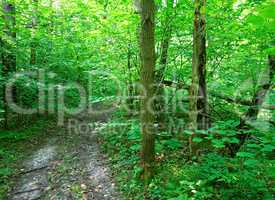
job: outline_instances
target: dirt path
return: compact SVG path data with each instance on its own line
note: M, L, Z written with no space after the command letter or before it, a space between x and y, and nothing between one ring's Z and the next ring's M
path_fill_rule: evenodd
M103 200L120 199L119 194L116 189L108 165L106 157L100 152L100 148L97 137L98 132L106 123L109 114L94 116L88 117L83 115L75 119L69 120L65 131L56 133L56 136L49 138L48 143L43 146L33 153L27 160L23 162L23 169L21 174L16 181L16 185L8 196L8 200L28 200L45 199L53 200L90 199Z

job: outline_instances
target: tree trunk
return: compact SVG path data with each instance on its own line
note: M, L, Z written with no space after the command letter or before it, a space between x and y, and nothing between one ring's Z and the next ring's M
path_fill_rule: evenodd
M155 147L154 124L154 114L152 106L152 101L154 94L154 83L155 61L155 41L154 37L155 25L155 14L154 16L155 5L154 0L141 0L141 34L140 38L141 60L141 82L143 86L142 94L141 111L141 120L142 142L142 159L144 171L144 179L146 186L149 182L153 175L153 170L155 155Z
M33 0L32 7L33 5L33 12L31 28L31 32L32 36L31 36L32 38L30 50L31 50L30 57L30 63L31 65L35 65L36 63L36 34L37 22L38 18L37 20L38 4L38 0Z
M245 116L241 121L241 125L243 125L246 123L252 122L256 120L259 113L261 107L264 101L266 95L270 89L272 85L272 80L274 75L275 67L275 56L270 56L272 55L268 56L268 60L269 66L267 71L263 76L259 86L258 85L258 89L255 94L252 101L252 105L248 110Z
M16 43L16 34L15 27L16 23L15 16L15 6L12 1L3 0L3 8L4 28L4 32L6 40L3 39L2 43L3 45L2 54L2 58L3 66L2 73L5 80L6 82L10 74L16 72L16 53L15 49ZM3 90L3 94L4 116L4 128L7 129L9 128L9 106L7 100L6 87L4 84ZM16 87L14 86L12 90L12 93L14 102L16 102Z
M3 112L4 128L7 129L8 127L8 118L7 114L8 112L7 107L8 109L7 105L5 91L5 87L3 84L2 91L2 97L1 99L3 103ZM4 80L5 80L7 75L6 76L6 72L4 64L4 59L5 61L4 55L5 57L4 53L5 49L4 42L2 38L0 38L1 50L1 60L2 70L1 75Z
M194 59L197 59L198 77L199 81L198 102L197 101L198 116L197 121L198 129L203 129L205 130L209 128L208 108L207 99L206 73L206 0L199 0L198 5L199 3L199 6L197 10L195 15L198 15L196 19L195 25L196 35L195 40L197 44L197 53L197 57Z
M128 44L127 61L128 77L128 96L127 100L128 110L130 117L133 113L134 109L134 88L133 84L132 69L132 59L131 46L129 45Z
M271 89L273 84L272 81L274 76L275 68L275 56L273 55L269 55L268 58L269 67L265 73L261 78L260 83L256 92L252 100L252 104L244 115L244 116L240 121L238 128L241 129L245 128L246 125L253 124L253 122L257 120L258 115L264 101L267 93ZM231 156L234 157L236 154L240 149L250 135L248 134L241 134L237 136L240 141L238 144L233 144L229 147Z
M194 21L193 44L193 50L192 73L192 84L190 90L190 115L191 129L195 130L198 129L207 129L209 125L209 120L207 116L208 110L207 102L206 79L206 15L206 0L195 0L195 12Z
M157 97L156 102L156 111L157 115L156 116L156 120L158 123L158 127L162 130L164 129L165 125L165 97L164 92L165 92L163 87L162 82L164 78L164 74L167 66L168 57L168 53L171 36L172 32L171 23L171 18L170 20L171 15L171 11L173 8L173 1L171 0L167 0L167 7L165 21L163 25L164 32L161 44L160 66L160 69L157 71L156 76L156 87L157 85L156 92Z

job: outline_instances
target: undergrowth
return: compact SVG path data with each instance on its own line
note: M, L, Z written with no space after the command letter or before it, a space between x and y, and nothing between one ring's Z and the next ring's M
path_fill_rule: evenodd
M193 141L202 144L211 144L197 158L189 159L187 153L186 148L188 144L182 138L186 137L187 132L170 135L167 133L158 134L156 145L156 173L154 178L145 193L142 178L142 171L140 159L141 137L138 119L127 120L121 115L116 115L114 120L108 124L101 133L104 149L109 156L113 168L116 173L116 180L120 186L121 192L125 194L125 199L132 199L136 200L147 199L166 200L211 199L232 199L241 200L245 199L252 200L260 199L269 200L274 199L275 190L274 185L275 171L274 150L275 138L272 132L275 129L269 129L268 132L261 132L258 130L253 130L256 140L250 139L238 153L236 157L231 157L225 153L227 144L238 142L235 127L237 123L232 121L217 123L210 130L200 133L204 137L198 137ZM167 137L160 137L164 135Z

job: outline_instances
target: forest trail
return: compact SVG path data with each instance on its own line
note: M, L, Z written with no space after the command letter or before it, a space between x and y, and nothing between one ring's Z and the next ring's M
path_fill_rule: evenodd
M107 158L100 150L97 134L106 123L110 114L106 113L87 117L87 114L82 114L68 121L71 125L67 124L65 129L56 133L55 137L49 137L47 143L34 152L29 158L23 162L23 168L21 173L15 181L15 186L9 194L7 199L14 200L26 200L45 199L49 200L62 199L94 199L98 200L111 199L119 199L119 194L115 188L115 184L112 179L111 173L108 167Z

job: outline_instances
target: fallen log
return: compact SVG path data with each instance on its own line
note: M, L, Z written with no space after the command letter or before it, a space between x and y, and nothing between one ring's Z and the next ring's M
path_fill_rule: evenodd
M209 95L213 97L221 99L229 103L235 104L239 104L245 106L255 107L259 107L259 106L254 104L253 101L239 98L235 97L237 98L230 97L223 94L219 94L215 92L211 91L209 91ZM174 87L174 88L187 90L189 91L190 86L185 84L184 82L176 82L167 80L163 80L162 82L163 86L170 87ZM261 108L269 110L275 110L275 105L263 105L265 106L260 105ZM269 85L269 89L273 87L273 85Z

